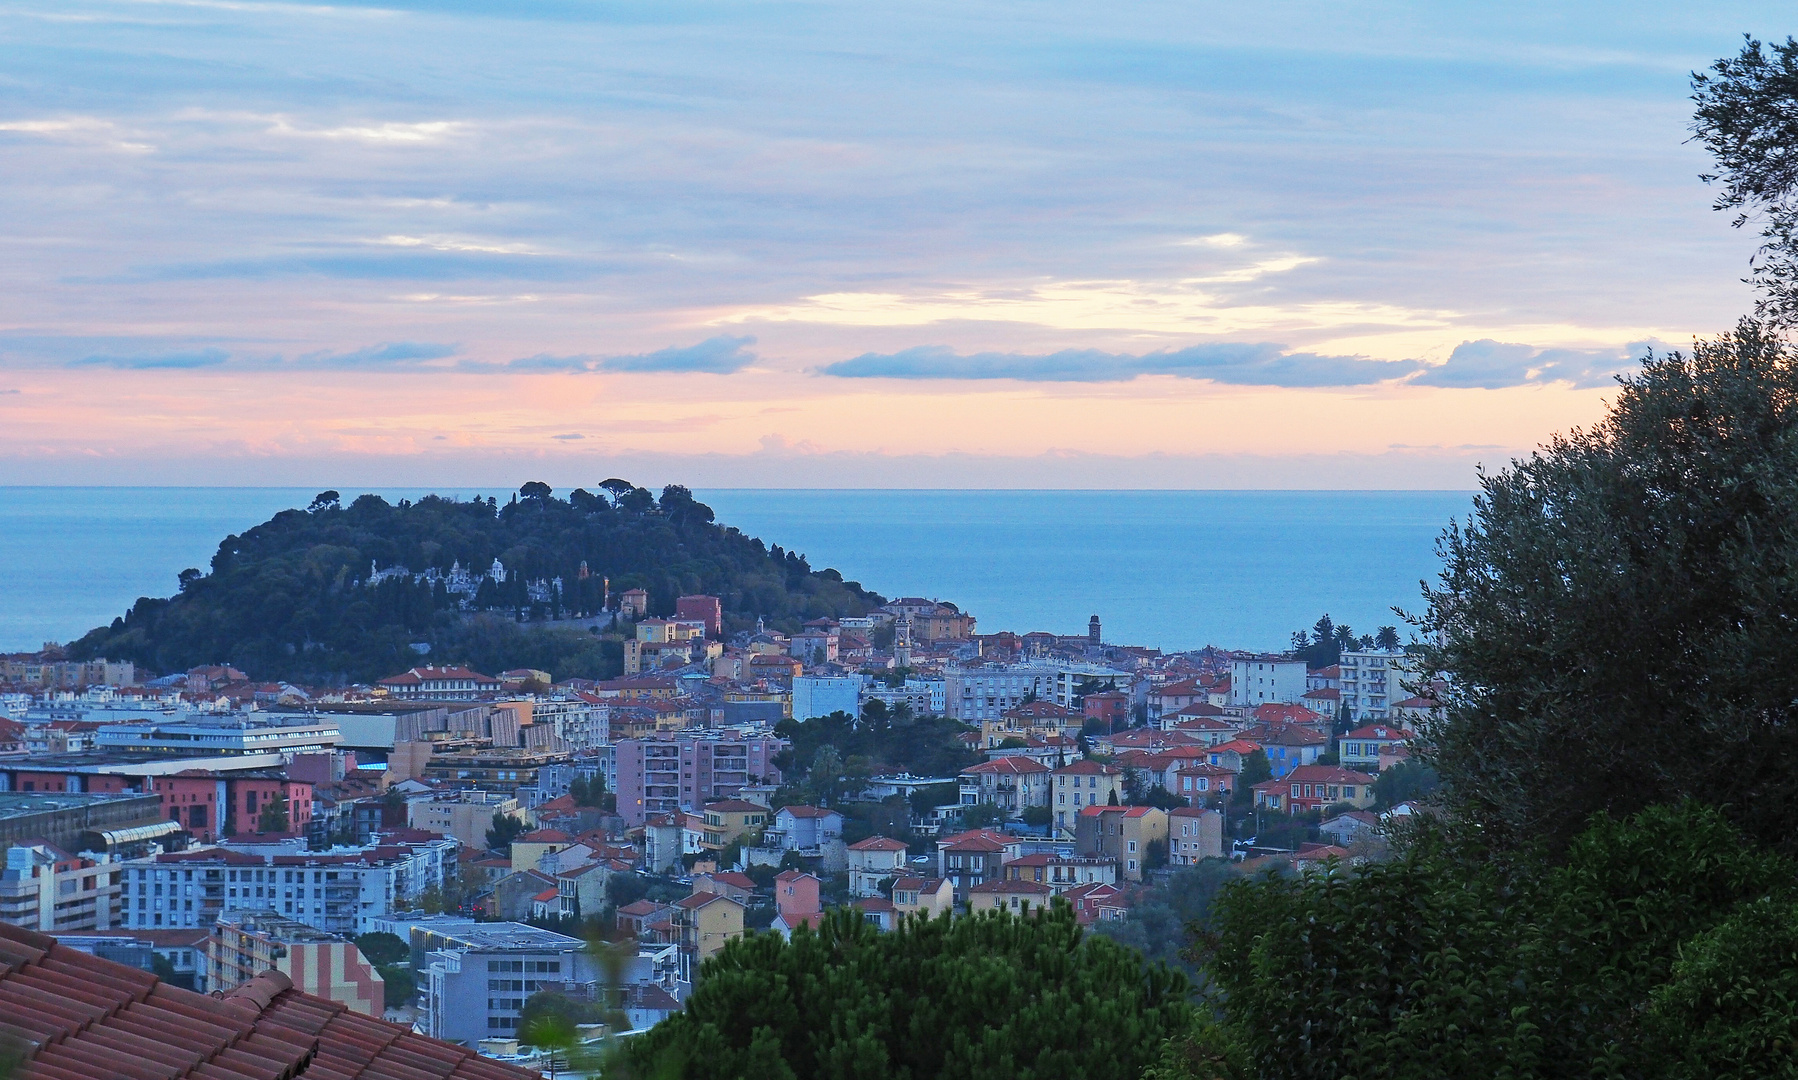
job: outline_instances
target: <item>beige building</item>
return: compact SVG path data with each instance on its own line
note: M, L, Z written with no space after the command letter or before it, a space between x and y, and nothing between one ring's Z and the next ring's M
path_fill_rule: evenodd
M493 814L499 814L530 825L530 813L520 808L517 798L495 791L447 791L429 799L406 804L406 825L457 838L467 848L475 848L476 852L487 850L487 830L493 827Z
M952 882L946 878L929 878L905 876L895 879L892 899L897 912L902 916L919 915L930 918L953 910L954 896Z
M119 925L120 866L108 856L93 857L94 853L72 855L44 842L7 847L4 867L0 871L0 921L39 933L107 929Z
M1168 864L1175 866L1193 866L1207 858L1225 858L1223 814L1216 810L1193 807L1178 807L1168 811Z
M272 969L286 974L297 990L341 1003L355 1012L380 1018L384 1011L384 981L354 943L270 912L238 915L216 923L207 942L209 990L227 992Z
M968 908L971 913L992 910L1008 910L1015 914L1022 914L1048 907L1055 893L1048 885L1028 880L995 879L972 887L969 891Z
M715 851L721 851L739 837L758 833L769 824L770 813L767 807L740 799L729 799L707 804L703 809L704 831L703 847Z
M492 827L494 814L498 814L529 824L529 813L520 807L517 798L499 793L469 790L443 793L427 801L412 801L408 807L408 826L454 837L466 847L484 851L487 847L486 832Z
M1080 760L1057 768L1052 772L1050 808L1057 833L1070 836L1074 831L1075 819L1083 807L1121 804L1124 797L1124 772L1117 767L1090 760Z
M727 942L741 936L744 931L744 905L734 898L711 893L696 893L675 903L672 920L680 948L683 980L691 982L701 964L722 949Z
M1075 836L1077 854L1090 857L1095 856L1114 860L1118 864L1121 880L1140 883L1144 880L1153 844L1167 845L1169 815L1158 808L1141 806L1089 806L1082 808L1076 821Z

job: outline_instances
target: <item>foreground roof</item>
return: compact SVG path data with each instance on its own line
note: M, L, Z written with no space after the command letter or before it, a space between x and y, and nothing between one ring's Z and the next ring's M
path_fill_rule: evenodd
M348 1010L344 1005L294 990L286 975L271 971L216 999L166 985L150 973L82 953L44 936L0 923L0 1030L29 1044L20 1080L93 1080L98 1077L161 1080L192 1077L208 1080L355 1080L415 1076L432 1080L534 1080L537 1074L479 1057L472 1051Z

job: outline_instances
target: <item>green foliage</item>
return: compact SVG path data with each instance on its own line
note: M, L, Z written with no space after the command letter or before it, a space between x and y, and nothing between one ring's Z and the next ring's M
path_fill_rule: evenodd
M1202 975L1184 951L1185 929L1209 927L1213 905L1225 885L1241 876L1233 864L1219 858L1194 866L1174 869L1166 883L1141 890L1123 920L1097 922L1093 931L1132 948L1153 963L1163 963L1182 970L1196 982L1203 982Z
M943 717L915 717L895 711L889 724L857 723L855 718L841 712L803 722L784 720L777 725L776 732L791 742L791 747L774 761L784 773L798 773L802 764L817 772L818 755L828 747L835 760L827 759L823 774L837 778L826 785L822 775L812 781L814 786L828 787L830 792L812 792L813 796L833 792L859 794L859 788L851 792L840 781L848 766L856 763L863 776L905 771L917 776L954 776L981 757L956 741L955 736L968 731L969 727Z
M1763 245L1751 262L1751 282L1763 292L1757 308L1762 317L1788 327L1798 320L1798 43L1789 37L1765 51L1761 42L1748 38L1738 56L1717 60L1709 73L1694 73L1695 133L1715 160L1716 172L1702 177L1708 182L1721 182L1722 191L1713 208L1736 212L1735 227L1756 219L1761 223Z
M1315 669L1337 665L1342 651L1372 648L1377 640L1374 636L1364 635L1357 636L1349 626L1336 624L1326 612L1314 625L1311 631L1297 631L1292 634L1290 655L1306 662L1308 668ZM1383 632L1394 628L1382 628Z
M354 944L371 964L378 966L409 962L410 952L408 944L396 935L388 932L371 932L354 937Z
M909 797L910 808L914 814L921 816L940 806L955 804L959 799L959 784L950 782L919 789L912 792Z
M1000 824L1004 821L1005 816L998 806L989 802L981 802L963 809L962 815L963 825L968 829L984 828Z
M384 983L384 1006L389 1007L405 1007L413 1004L418 994L416 973L408 962L377 966L378 973L382 976Z
M1788 957L1796 934L1788 910L1798 864L1755 848L1717 812L1691 803L1647 810L1626 822L1600 816L1550 864L1538 854L1502 856L1423 823L1396 860L1344 873L1268 878L1228 885L1217 904L1208 970L1220 988L1230 1034L1245 1047L1260 1075L1286 1077L1683 1077L1707 1075L1707 1056L1719 1047L1765 1048L1791 1016L1777 1001L1792 988Z
M590 781L576 776L571 785L570 794L577 806L596 808L602 807L607 793L603 776L596 773Z
M1376 779L1374 790L1376 808L1384 810L1403 802L1427 799L1436 791L1441 781L1437 773L1427 762L1415 758L1402 761L1380 773Z
M1679 1080L1706 1078L1733 1080L1792 1075L1798 1068L1798 904L1788 898L1763 897L1738 909L1729 919L1683 945L1669 980L1655 991L1648 1023L1663 1043L1681 1047L1679 1058L1668 1071Z
M529 830L523 821L502 813L496 812L486 833L485 838L489 850L509 852L512 841Z
M1745 320L1734 334L1696 345L1691 354L1649 355L1639 373L1623 382L1606 418L1483 480L1472 518L1443 535L1440 585L1427 592L1425 668L1451 676L1444 716L1423 726L1448 806L1500 846L1516 846L1541 837L1562 845L1595 810L1627 814L1652 803L1690 797L1717 806L1762 842L1798 851L1798 645L1789 617L1798 556L1798 356L1760 326Z
M817 934L801 929L789 941L762 933L734 941L707 964L685 1011L625 1045L630 1075L732 1080L740 1077L971 1078L1138 1080L1167 1035L1186 1031L1192 1011L1185 1003L1186 980L1109 941L1082 934L1066 906L1020 918L1003 912L936 921L909 920L893 933L879 933L850 908L827 913Z
M1031 806L1023 809L1020 815L1024 824L1034 827L1040 827L1048 825L1053 819L1053 813L1048 806Z
M608 497L575 490L565 502L533 485L531 495L504 506L493 500L457 501L435 497L394 505L365 494L346 507L323 492L307 511L286 510L243 534L224 538L205 575L183 575L173 598L141 598L126 615L70 646L74 657L116 656L162 672L228 659L255 678L319 682L376 679L410 667L421 658L409 645L428 642L432 660L466 662L489 671L526 666L566 676L606 677L621 671L622 646L581 631L521 627L517 619L593 613L603 605L602 577L610 576L614 592L637 585L648 590L652 613L671 614L677 595L704 591L721 597L729 626L748 626L758 615L791 632L809 618L863 614L883 600L833 571L813 571L803 557L721 526L685 488L670 486L658 499L621 481L626 490ZM448 571L454 562L483 572L497 557L509 570L506 584L485 583L470 618L441 586L399 579L361 586L371 564ZM562 598L547 605L529 600L527 582L558 577L565 583ZM584 560L591 576L578 576Z
M289 827L289 807L287 797L283 792L274 800L265 804L261 809L258 816L258 831L266 833L277 833L286 832Z

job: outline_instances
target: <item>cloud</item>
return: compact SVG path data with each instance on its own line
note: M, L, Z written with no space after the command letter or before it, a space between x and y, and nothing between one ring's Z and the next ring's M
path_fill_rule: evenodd
M96 366L135 370L164 369L190 369L223 365L231 355L223 349L207 348L198 351L151 354L123 355L92 354L72 362L72 366Z
M20 395L22 391L16 388L7 388L5 389L0 389L0 396L15 395Z
M336 369L417 368L429 361L439 360L455 355L459 350L456 345L401 341L371 346L344 353L316 352L303 355L290 363L273 360L267 366L289 369Z
M1556 349L1482 339L1457 345L1446 363L1423 370L1414 380L1415 384L1440 387L1496 389L1506 387L1564 382L1580 389L1611 385L1614 375L1634 369L1636 357L1657 343L1649 342L1632 343L1623 349Z
M568 433L566 434L559 434L551 436L552 439L569 441L576 440L585 440L585 435L577 433Z
M755 337L720 335L689 346L672 347L649 353L598 358L582 354L563 356L542 354L484 367L518 371L556 371L646 373L698 373L727 374L735 372L756 361L757 355L747 347L755 342ZM470 363L466 367L484 366Z
M1285 352L1283 346L1263 343L1217 343L1137 355L1109 353L1097 350L1067 350L1041 355L990 352L965 355L943 346L924 346L889 354L869 353L824 367L821 373L846 378L945 379L981 380L996 379L1048 382L1124 382L1146 374L1163 374L1235 385L1298 387L1360 386L1396 379L1414 373L1422 365L1410 360L1388 361L1357 357Z

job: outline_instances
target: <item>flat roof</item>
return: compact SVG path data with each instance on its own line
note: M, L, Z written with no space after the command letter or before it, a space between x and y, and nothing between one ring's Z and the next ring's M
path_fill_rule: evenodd
M94 794L51 792L0 792L0 818L9 818L68 809L83 808L99 804L135 799L159 799L157 795L140 793L98 793Z

